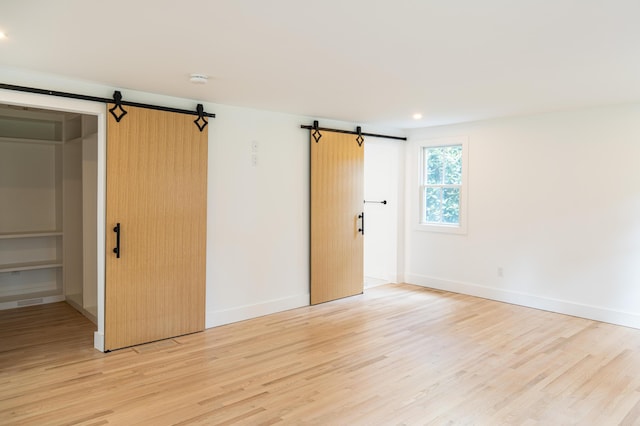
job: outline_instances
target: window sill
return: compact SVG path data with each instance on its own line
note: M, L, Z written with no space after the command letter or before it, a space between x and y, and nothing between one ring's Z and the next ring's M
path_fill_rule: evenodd
M424 224L422 223L417 225L415 229L418 231L427 232L432 232L449 234L466 235L467 231L465 226L461 225L451 225L429 224Z

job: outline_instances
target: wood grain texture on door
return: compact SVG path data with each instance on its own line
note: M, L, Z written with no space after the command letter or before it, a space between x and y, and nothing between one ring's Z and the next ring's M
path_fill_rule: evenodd
M107 211L105 309L105 349L110 350L204 330L205 316L205 276L207 157L208 131L200 132L189 115L126 106L128 113L119 123L109 114L107 128ZM120 258L113 253L117 237L112 229L120 222Z
M358 217L363 213L364 181L364 146L359 146L354 135L323 131L321 139L317 142L311 137L311 282L310 286L311 304L316 304L362 293L364 280L363 273L363 235L358 231L362 226L362 219Z

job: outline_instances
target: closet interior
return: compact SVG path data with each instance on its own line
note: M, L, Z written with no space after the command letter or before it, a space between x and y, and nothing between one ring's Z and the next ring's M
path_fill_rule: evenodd
M0 309L9 309L38 304L65 301L95 323L97 312L97 116L0 104Z

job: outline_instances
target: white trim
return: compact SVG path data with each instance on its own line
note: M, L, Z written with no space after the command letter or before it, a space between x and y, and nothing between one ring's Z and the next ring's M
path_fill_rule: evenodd
M105 350L104 343L104 333L102 333L97 331L95 332L94 333L94 348L102 352L106 351Z
M272 300L255 304L242 306L230 309L219 311L207 311L206 316L206 328L214 327L254 318L284 311L301 307L309 306L310 302L310 294L303 294L301 295Z
M372 277L365 276L364 279L364 290L375 287L382 285L388 284L393 282L388 279Z
M94 347L103 352L105 347L104 341L105 321L105 298L106 242L106 165L106 146L107 142L106 129L107 122L106 109L106 105L101 105L102 113L98 115L97 142L97 210L97 275L97 314L96 316L98 329L94 336Z
M469 148L467 136L458 136L456 137L446 137L422 140L416 141L418 152L418 177L414 176L412 180L418 179L417 191L418 195L417 212L415 212L416 221L415 230L421 231L447 233L454 234L467 234L468 198L468 152ZM460 189L460 225L430 224L421 222L423 198L422 189L424 178L424 157L423 153L425 148L441 147L461 144L462 148L462 183Z
M624 326L640 329L640 313L635 313L622 311L553 298L534 295L522 292L494 288L472 283L458 282L420 275L407 274L405 282L415 285L474 296L557 313L564 314Z
M93 115L97 116L98 124L98 158L97 171L98 175L97 184L97 220L98 226L97 231L97 297L97 315L98 329L94 336L94 347L99 350L104 351L104 312L105 258L105 228L106 166L106 107L104 103L23 92L0 89L0 102L9 104L83 114Z

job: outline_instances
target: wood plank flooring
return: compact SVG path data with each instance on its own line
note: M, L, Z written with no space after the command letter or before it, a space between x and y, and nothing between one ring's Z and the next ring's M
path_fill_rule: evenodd
M63 303L0 311L0 425L210 425L320 425L507 424L528 425L539 424L622 425L640 424L640 330L611 325L457 294L440 292L409 285L386 285L366 290L366 294L320 305L298 309L212 329L199 333L104 354L92 349L94 325Z

